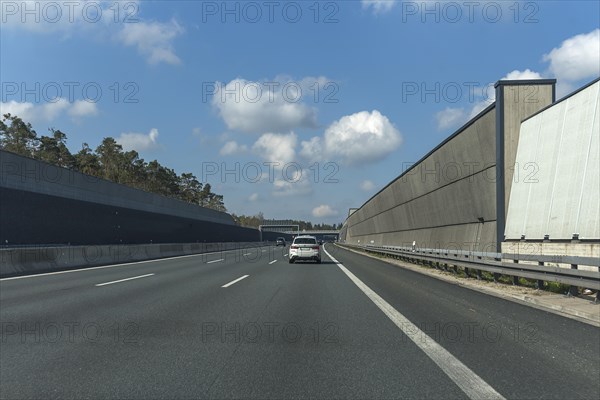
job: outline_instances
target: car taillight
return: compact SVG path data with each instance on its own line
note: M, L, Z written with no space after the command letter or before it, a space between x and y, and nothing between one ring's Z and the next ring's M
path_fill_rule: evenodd
M294 245L293 246L292 244L291 249L298 249L298 246Z
M319 246L313 246L312 249L319 250Z

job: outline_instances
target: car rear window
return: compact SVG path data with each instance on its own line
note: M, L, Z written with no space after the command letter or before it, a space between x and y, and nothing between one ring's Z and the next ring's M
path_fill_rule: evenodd
M294 242L294 244L316 244L316 240L311 238L297 238Z

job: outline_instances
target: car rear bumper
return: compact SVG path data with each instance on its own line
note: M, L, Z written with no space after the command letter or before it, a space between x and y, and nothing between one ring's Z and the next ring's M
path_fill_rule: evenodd
M300 255L296 254L291 254L290 252L289 258L295 260L317 260L321 258L321 256L319 253L313 254L304 254Z

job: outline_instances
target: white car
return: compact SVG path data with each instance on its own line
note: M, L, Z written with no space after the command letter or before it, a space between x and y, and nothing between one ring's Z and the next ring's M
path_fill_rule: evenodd
M315 261L320 264L321 260L320 246L315 236L302 235L304 236L297 236L293 241L290 247L289 254L289 263L293 263L297 260L311 260Z

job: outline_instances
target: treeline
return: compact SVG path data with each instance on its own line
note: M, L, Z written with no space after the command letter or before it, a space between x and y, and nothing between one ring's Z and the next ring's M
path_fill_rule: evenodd
M174 170L160 164L157 160L147 162L134 150L126 151L111 137L104 138L99 146L94 151L87 143L83 143L81 150L73 155L67 147L67 135L58 129L49 129L50 135L38 137L36 132L30 124L11 114L5 114L0 122L0 149L47 162L54 165L74 170L135 188L221 211L226 211L223 200L223 196L213 193L209 183L202 184L192 173L183 173L179 176Z
M261 225L271 224L274 225L280 225L284 224L289 225L299 225L300 231L305 230L336 230L341 229L342 223L330 225L331 224L313 224L309 221L289 220L281 221L283 220L270 220L265 218L263 213L259 211L258 215L250 216L231 214L237 224L246 227L258 228ZM294 228L290 228L292 231Z

